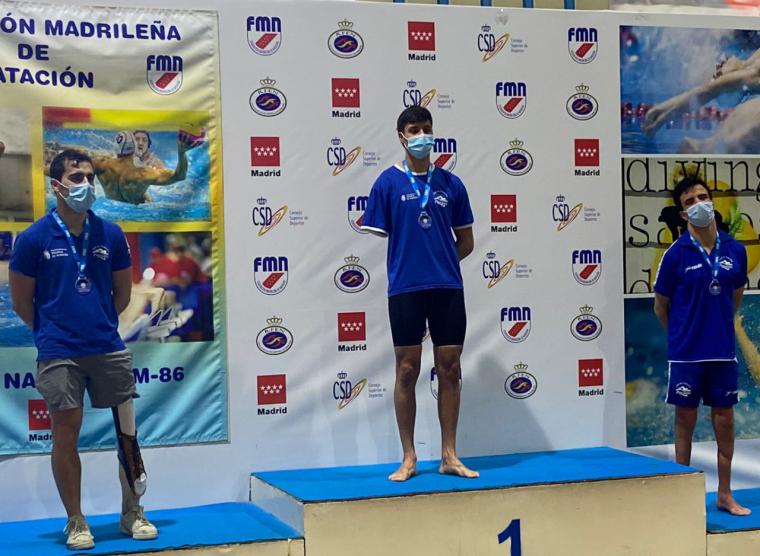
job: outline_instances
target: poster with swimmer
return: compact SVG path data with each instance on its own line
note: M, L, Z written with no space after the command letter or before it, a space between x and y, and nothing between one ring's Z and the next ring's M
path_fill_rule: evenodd
M210 159L206 131L209 123L207 114L192 112L170 112L103 110L77 108L43 107L43 154L46 168L55 155L68 148L85 152L92 158L96 179L96 199L93 209L102 217L114 221L155 222L208 221L211 215L210 202ZM46 178L46 206L48 210L56 205L55 195Z
M624 154L662 154L695 153L718 155L729 154L757 154L760 150L760 31L749 30L629 26L620 26L620 64L622 148Z
M51 160L65 150L81 151L91 157L95 180L96 200L92 208L97 215L118 224L126 234L132 257L132 297L119 319L119 332L134 356L133 371L140 396L136 406L144 446L227 441L228 435L224 268L218 31L215 11L163 10L16 3L0 39L0 98L0 282L0 456L51 451L50 423L35 382L37 352L32 332L14 312L9 283L9 263L15 239L35 221L45 217L58 204L48 175ZM109 416L88 407L80 443L83 449L113 448L114 438ZM199 407L189 419L180 407Z

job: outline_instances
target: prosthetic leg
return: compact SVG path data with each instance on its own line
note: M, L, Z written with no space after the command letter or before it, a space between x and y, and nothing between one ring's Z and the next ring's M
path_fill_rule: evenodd
M145 493L147 486L147 477L138 444L133 402L131 399L112 409L117 439L117 448L118 458L124 478L129 488L135 496L139 498Z

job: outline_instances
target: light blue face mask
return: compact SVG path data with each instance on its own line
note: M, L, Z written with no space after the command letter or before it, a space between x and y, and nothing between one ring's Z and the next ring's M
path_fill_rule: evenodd
M710 225L714 218L714 207L712 201L703 201L695 204L689 207L686 212L687 212L688 221L696 227L704 228Z
M434 139L433 135L421 134L408 139L407 140L407 149L414 158L419 159L423 159L429 155L434 145Z
M68 189L69 193L68 197L63 197L64 200L71 209L79 213L86 213L92 206L96 198L94 185L87 183L76 185L66 186L58 182L60 186Z

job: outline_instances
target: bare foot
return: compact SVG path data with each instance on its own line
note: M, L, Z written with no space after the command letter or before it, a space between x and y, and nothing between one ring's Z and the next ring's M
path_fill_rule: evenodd
M730 493L726 495L718 495L716 502L716 507L720 510L725 511L733 515L740 516L746 516L751 514L751 510L738 504Z
M402 482L407 480L416 475L416 459L407 459L405 458L398 469L387 478L391 481L398 482Z
M442 460L439 469L439 473L444 474L449 474L467 478L479 478L479 473L468 468L455 456L452 458Z

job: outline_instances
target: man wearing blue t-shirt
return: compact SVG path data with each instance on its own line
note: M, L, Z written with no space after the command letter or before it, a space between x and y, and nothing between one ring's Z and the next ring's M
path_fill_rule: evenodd
M38 354L36 385L47 404L51 416L53 445L51 458L54 478L68 517L65 530L68 548L74 550L93 548L94 539L81 510L81 466L77 446L83 415L84 391L88 392L93 408L112 408L118 442L119 472L122 489L121 531L135 539L144 540L156 538L158 529L146 519L139 501L148 484L137 441L133 400L137 396L132 369L132 358L118 334L118 315L129 303L131 288L131 260L126 238L118 226L96 216L90 209L95 198L93 164L87 154L74 150L64 150L51 161L49 172L58 207L17 236L10 262L9 282L14 310L33 331Z
M700 399L711 408L711 417L718 448L718 488L717 507L734 515L748 515L750 510L739 505L733 497L730 485L734 440L733 406L738 402L738 368L735 351L734 316L740 304L747 278L747 259L745 247L729 235L717 229L711 194L705 182L697 177L686 177L677 184L672 193L674 203L688 223L687 229L666 251L661 261L655 282L655 313L668 335L669 376L667 402L675 405L675 442L676 462L685 465L690 465L692 441Z
M396 369L394 400L403 453L402 465L388 478L393 481L405 481L416 473L416 455L414 445L414 430L416 411L415 386L420 373L422 342L427 322L434 348L434 359L438 382L438 408L442 440L440 472L472 478L480 476L460 462L456 452L456 432L460 401L460 359L465 336L466 318L462 279L459 261L471 253L474 246L472 230L473 218L466 189L458 177L431 164L430 153L434 143L432 117L427 108L412 106L403 111L397 121L398 138L405 151L405 159L384 171L373 184L361 228L388 239L387 265L390 324L395 351Z

